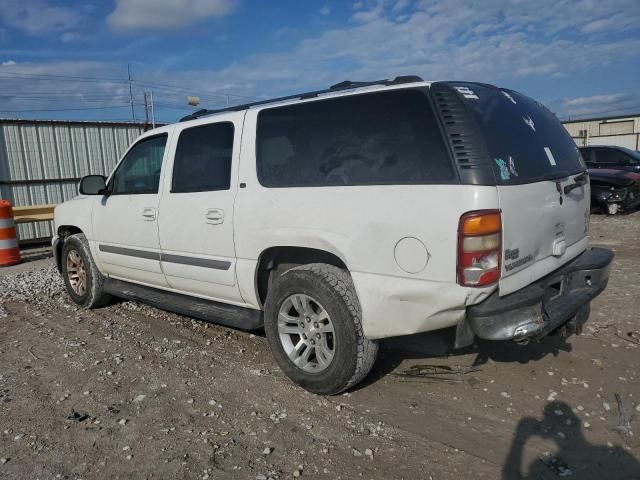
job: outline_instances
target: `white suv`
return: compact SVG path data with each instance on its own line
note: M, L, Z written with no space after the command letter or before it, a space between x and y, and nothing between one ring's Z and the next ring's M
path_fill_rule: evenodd
M367 375L377 355L377 339L456 326L456 347L468 346L475 339L528 341L555 332L578 332L588 316L589 302L607 286L612 252L588 247L589 182L580 153L555 116L541 104L519 93L483 84L463 82L426 82L413 76L366 83L343 82L329 89L215 111L199 111L177 123L146 132L128 150L109 178L89 175L80 182L80 196L55 208L54 252L71 299L88 309L106 303L111 295L135 299L198 318L246 330L264 327L276 361L293 381L312 392L332 395L353 386Z

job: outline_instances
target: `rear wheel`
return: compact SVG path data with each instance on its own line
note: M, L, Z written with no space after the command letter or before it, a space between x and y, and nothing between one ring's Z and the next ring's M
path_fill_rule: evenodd
M62 248L61 259L62 273L66 289L73 301L77 304L87 308L95 308L104 305L110 301L111 296L104 292L104 278L98 269L91 255L86 237L82 234L75 234L66 239Z
M345 270L326 264L309 264L290 269L272 280L265 307L265 331L276 361L285 373L296 383L311 392L330 395L340 393L364 379L372 367L377 354L377 344L365 338L363 333L360 307L351 278Z

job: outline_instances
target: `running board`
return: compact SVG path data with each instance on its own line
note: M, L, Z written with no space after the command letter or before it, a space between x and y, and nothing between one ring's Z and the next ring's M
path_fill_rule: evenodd
M105 291L111 295L148 304L158 308L174 312L213 323L244 330L254 330L263 327L263 312L261 311L198 298L114 279L107 278L104 285Z

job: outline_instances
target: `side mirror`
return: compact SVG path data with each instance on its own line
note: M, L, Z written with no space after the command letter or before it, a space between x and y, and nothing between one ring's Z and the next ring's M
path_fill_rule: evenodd
M80 182L79 189L80 194L87 195L104 195L106 188L106 180L104 176L100 175L89 175L82 178Z

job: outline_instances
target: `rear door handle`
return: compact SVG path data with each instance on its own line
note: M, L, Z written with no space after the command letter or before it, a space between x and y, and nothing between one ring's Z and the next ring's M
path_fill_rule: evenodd
M207 209L205 215L206 223L211 224L222 224L224 220L224 212L220 209Z
M149 207L143 209L142 214L143 217L145 221L151 221L155 220L156 216L156 212L155 208Z

